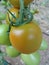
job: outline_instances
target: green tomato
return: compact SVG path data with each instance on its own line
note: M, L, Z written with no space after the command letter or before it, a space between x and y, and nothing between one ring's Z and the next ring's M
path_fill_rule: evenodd
M3 0L1 1L2 5L6 5L6 2Z
M43 39L40 47L40 50L46 50L48 47L47 43L45 39Z
M0 2L2 3L1 4L5 6L11 6L11 5L8 0L5 1L6 0L4 0Z
M21 54L21 57L25 64L28 65L39 65L40 63L40 54L37 52L36 52L32 54Z
M5 20L6 18L6 14L0 12L0 20Z
M12 45L10 43L8 31L9 29L9 25L7 24L1 24L0 27L0 45Z
M21 54L20 53L18 50L17 50L12 46L7 46L6 48L6 52L8 56L12 57L16 57Z

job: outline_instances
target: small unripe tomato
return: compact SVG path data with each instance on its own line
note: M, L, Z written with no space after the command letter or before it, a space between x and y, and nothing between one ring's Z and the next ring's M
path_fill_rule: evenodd
M20 55L19 51L17 50L12 46L6 46L6 54L11 57L16 57Z
M8 35L9 31L8 33L9 27L9 25L7 24L0 24L0 45L9 45L7 46L11 45L9 37L9 33Z
M34 52L36 53L28 54L21 54L21 59L24 61L25 65L39 65L40 63L41 56L40 55L38 52Z

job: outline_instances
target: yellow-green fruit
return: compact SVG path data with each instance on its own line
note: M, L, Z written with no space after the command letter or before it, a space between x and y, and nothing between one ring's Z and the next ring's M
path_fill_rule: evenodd
M7 11L6 18L6 23L10 24L9 17L11 21L16 22L16 19L8 12ZM19 9L15 8L12 8L8 10L17 18L19 17Z

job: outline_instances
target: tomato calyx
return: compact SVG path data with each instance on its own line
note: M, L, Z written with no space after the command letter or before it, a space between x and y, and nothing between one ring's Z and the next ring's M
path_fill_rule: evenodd
M31 20L32 22L33 17L32 13L28 10L30 9L24 7L24 1L23 0L19 0L20 2L20 7L19 14L19 18L17 18L7 9L10 14L11 14L14 19L16 19L16 21L15 22L11 21L10 17L8 17L10 22L10 26L12 23L12 26L18 26L29 23Z
M32 13L30 13L30 11L28 9L23 9L23 11L22 12L24 13L22 14L22 18L21 18L21 14L20 14L20 17L19 18L16 18L9 10L8 11L13 16L14 19L16 19L16 22L14 22L10 19L10 17L8 17L10 22L12 24L12 26L19 26L30 22L30 21L32 21L33 18ZM21 12L20 13L21 13Z

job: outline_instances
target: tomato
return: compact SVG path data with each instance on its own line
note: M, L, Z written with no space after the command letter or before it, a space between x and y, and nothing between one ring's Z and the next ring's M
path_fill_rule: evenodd
M10 45L9 34L8 35L9 25L5 24L1 24L0 27L0 45Z
M14 14L14 15L17 19L19 16L19 9L13 8L12 7L9 11L13 14ZM7 12L6 17L6 23L10 24L8 23L10 23L9 18L14 22L17 20L14 18L13 17L9 12Z
M14 7L19 8L20 8L20 5L19 0L9 0L9 1ZM24 5L26 6L31 2L34 0L24 0Z
M40 63L40 58L41 58L39 53L37 52L30 54L21 54L21 57L25 64L26 65L39 65Z
M3 0L1 1L2 5L7 5L5 4L8 3Z
M10 41L12 45L22 53L28 54L34 52L38 50L41 44L42 39L42 35L41 30L37 24L33 23L32 24L28 23L29 24L22 25L18 27L11 27L11 29L9 35Z
M21 53L12 46L7 46L6 48L6 52L8 56L13 57L15 57L19 55Z
M45 39L43 39L40 47L40 50L46 50L48 47L47 43Z
M6 18L6 14L5 14L1 12L0 13L0 20L5 20Z

